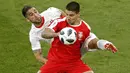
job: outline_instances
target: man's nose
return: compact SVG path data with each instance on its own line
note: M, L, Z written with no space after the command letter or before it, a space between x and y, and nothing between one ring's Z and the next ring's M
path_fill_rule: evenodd
M34 16L38 16L38 14L36 13L34 13Z

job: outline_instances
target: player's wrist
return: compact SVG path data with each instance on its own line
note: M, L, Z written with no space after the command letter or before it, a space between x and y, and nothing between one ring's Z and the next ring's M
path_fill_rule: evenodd
M107 44L112 44L112 43L106 40L101 40L97 41L97 47L102 50L108 49L107 48Z
M42 63L45 64L46 64L47 60L48 62L47 58L42 57Z
M58 37L59 35L59 33L53 33L53 37Z

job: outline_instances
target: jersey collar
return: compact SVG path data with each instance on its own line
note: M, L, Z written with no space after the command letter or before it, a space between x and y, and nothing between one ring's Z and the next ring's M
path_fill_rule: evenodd
M42 21L40 25L38 26L35 27L37 28L41 28L44 24L44 17L42 17Z

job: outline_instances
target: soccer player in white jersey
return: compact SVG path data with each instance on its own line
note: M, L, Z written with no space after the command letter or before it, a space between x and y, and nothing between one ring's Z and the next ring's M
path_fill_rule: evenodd
M22 12L23 16L27 19L27 21L31 22L32 24L29 34L29 37L31 44L32 49L36 58L36 59L45 64L47 60L47 59L42 56L42 52L40 42L41 40L45 41L49 43L50 41L49 39L45 39L41 37L41 33L44 29L46 27L54 20L63 16L64 16L64 12L61 10L57 8L53 7L51 7L44 11L40 14L36 8L28 5L27 5L23 7Z

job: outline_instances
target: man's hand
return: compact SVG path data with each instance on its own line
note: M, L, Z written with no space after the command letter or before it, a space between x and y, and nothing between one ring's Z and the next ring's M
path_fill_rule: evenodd
M115 53L119 50L111 43L107 43L105 46L105 48L113 52L114 53Z
M40 61L44 64L46 64L47 61L49 61L45 58L42 59L44 60Z
M42 50L40 49L36 50L33 51L33 52L35 56L36 59L44 64L46 64L47 60L48 62L47 58L43 57L42 54Z

